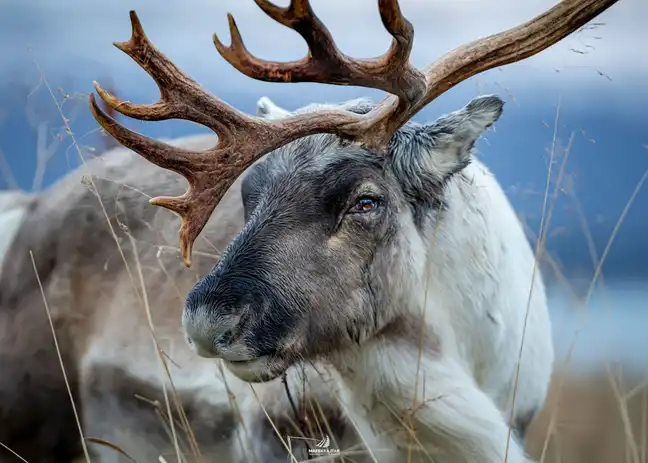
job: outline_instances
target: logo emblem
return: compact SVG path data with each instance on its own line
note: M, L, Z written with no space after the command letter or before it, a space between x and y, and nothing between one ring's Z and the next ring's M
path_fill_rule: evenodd
M332 455L339 454L340 450L336 448L331 448L331 440L329 435L324 434L320 439L312 438L308 438L293 436L287 436L288 445L292 452L292 440L298 440L316 442L313 448L308 447L308 455Z

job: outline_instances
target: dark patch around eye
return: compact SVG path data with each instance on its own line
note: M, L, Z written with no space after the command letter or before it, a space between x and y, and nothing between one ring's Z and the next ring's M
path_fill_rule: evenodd
M327 212L338 215L350 206L349 202L359 183L368 179L379 179L382 166L378 160L368 159L363 159L360 163L357 158L343 158L328 165L322 176L323 181L321 187L321 191L325 192L323 199L326 205Z

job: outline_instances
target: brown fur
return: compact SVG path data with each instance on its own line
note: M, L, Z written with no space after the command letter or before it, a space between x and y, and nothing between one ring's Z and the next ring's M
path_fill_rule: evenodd
M383 328L377 333L377 337L400 342L410 342L417 348L421 350L422 354L436 355L440 354L441 347L438 337L433 333L425 331L423 323L418 317L412 314L402 314Z

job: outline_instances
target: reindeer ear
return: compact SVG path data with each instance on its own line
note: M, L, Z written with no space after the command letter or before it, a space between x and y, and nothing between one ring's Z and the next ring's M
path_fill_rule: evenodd
M475 143L485 130L498 120L502 113L504 103L497 95L488 95L473 99L466 106L459 110L441 117L431 124L422 127L417 136L428 139L429 154L422 153L421 167L428 169L441 181L461 170L470 162L472 155L472 149Z
M393 139L391 150L393 169L403 184L406 194L424 198L439 190L451 176L460 171L470 163L474 144L487 128L493 124L502 114L504 103L497 95L486 95L474 99L461 109L443 116L432 123L423 125L411 124L402 128Z
M439 118L432 124L426 127L426 131L429 136L435 137L435 150L458 150L471 148L484 131L499 119L503 111L504 102L496 95L485 95L471 100L464 108Z
M256 105L256 114L260 117L266 119L279 119L290 116L291 112L280 107L273 102L270 98L263 96L258 101Z

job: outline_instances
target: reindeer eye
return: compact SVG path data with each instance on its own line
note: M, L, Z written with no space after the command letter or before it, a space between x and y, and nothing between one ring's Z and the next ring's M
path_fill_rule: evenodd
M375 209L378 205L378 201L372 198L368 197L360 197L354 205L349 212L356 213L362 213L369 212Z

